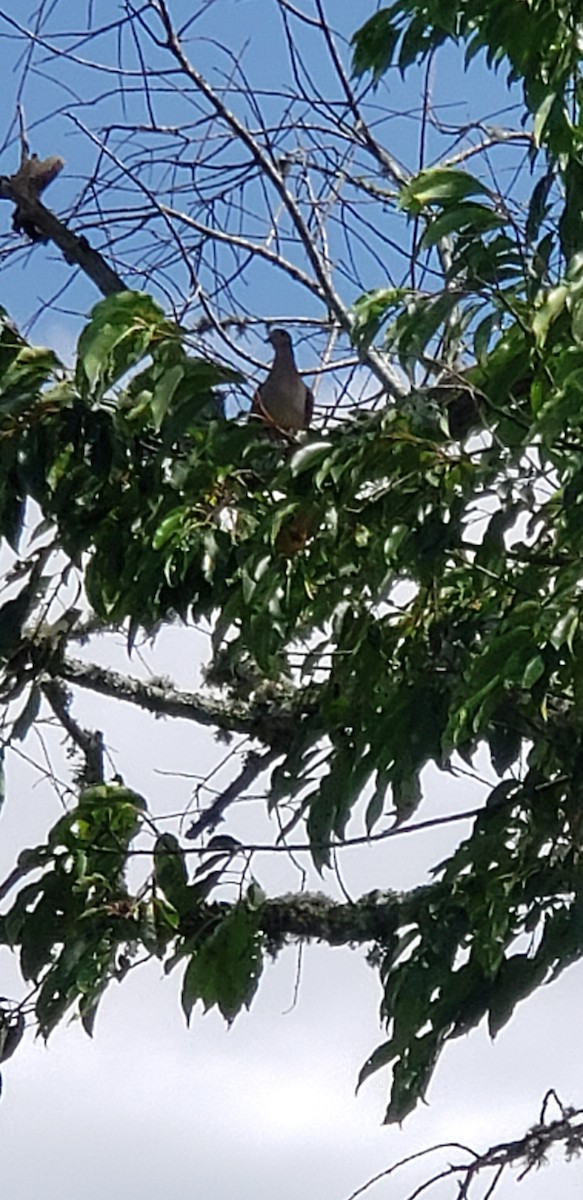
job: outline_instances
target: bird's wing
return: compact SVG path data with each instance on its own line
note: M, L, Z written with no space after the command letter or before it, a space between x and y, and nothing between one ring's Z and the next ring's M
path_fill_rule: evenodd
M265 423L273 427L278 428L277 424L265 406L262 399L262 386L259 386L253 395L251 405L251 415L260 417Z
M305 429L309 428L312 420L314 409L314 396L312 390L306 387L305 408Z

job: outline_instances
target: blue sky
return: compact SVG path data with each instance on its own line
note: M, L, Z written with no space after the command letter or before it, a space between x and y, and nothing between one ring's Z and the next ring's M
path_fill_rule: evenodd
M51 5L45 33L53 49L74 53L83 62L105 64L110 74L35 48L23 85L23 41L6 17L23 22L23 5L14 0L0 8L0 49L5 69L4 130L0 129L0 168L8 173L17 166L18 146L15 136L15 100L21 99L33 150L41 156L60 152L66 160L66 168L46 198L63 213L82 196L76 223L96 246L107 247L108 234L127 208L144 208L144 197L130 182L136 153L121 126L150 123L150 111L139 76L135 45L126 33L119 44L115 29L92 41L62 36L70 21L71 7L63 2ZM312 28L292 21L302 62L291 64L277 4L270 0L217 0L200 6L201 14L190 26L185 46L191 59L215 87L248 78L277 152L298 149L292 128L281 129L288 97L302 87L330 98L343 119L347 112L345 100ZM427 127L425 161L469 147L476 117L485 117L489 124L516 127L518 90L507 92L503 67L495 77L485 72L479 59L464 73L461 50L446 46L428 73L434 111L444 131ZM95 298L90 284L81 279L71 283L71 274L50 248L33 248L21 265L5 264L2 298L18 321L30 320L33 289L41 307L64 283L69 286L60 301L62 328L74 329L78 323L74 314L85 312ZM425 69L412 68L403 81L396 69L388 74L377 91L368 90L362 107L372 128L393 156L410 171L419 165L421 91L425 83ZM403 218L377 208L358 246L363 287L372 288L403 280L407 260L377 239L377 231L408 247ZM318 305L280 274L259 263L247 276L240 308L263 316L270 312L321 315ZM134 280L130 273L152 260L152 240L138 227L108 254L117 254L117 267L133 286L150 286L164 301L170 296L178 306L187 290L183 267L178 261L170 272L160 268ZM158 124L185 128L202 117L200 97L168 76L166 89L155 92L154 107ZM486 160L472 159L472 168L502 190L524 158L524 147L505 147L491 152ZM340 48L350 60L346 45L361 15L364 19L373 8L337 0L331 8ZM96 229L96 207L82 187L98 161L100 176L113 184L101 202L111 227ZM145 182L157 194L170 186L170 164L145 170ZM257 123L253 105L234 92L227 97L233 109L252 129ZM103 0L94 9L94 23L109 24L122 10L113 0ZM107 143L128 169L126 177L88 134L101 139L104 127L114 124ZM167 56L144 38L148 69L167 65ZM187 205L189 159L186 152L177 179L183 203ZM118 57L128 74L121 100L111 70ZM246 213L247 230L260 237L260 197L256 190L249 193L257 209L255 224ZM192 16L192 4L178 0L171 7L178 25ZM330 134L329 114L324 121L314 110L315 141ZM161 139L142 134L143 148L157 154ZM212 215L219 224L230 218L218 202ZM346 302L357 298L359 287L346 284ZM447 130L466 126L470 134L461 140ZM177 139L168 138L168 159L180 149ZM309 107L296 99L294 111L304 116ZM340 239L332 243L333 255L344 254ZM44 316L36 326L38 338L44 336ZM232 161L242 158L240 148L232 147ZM203 144L204 156L213 148L212 139ZM377 171L377 184L392 187ZM75 22L80 30L84 22L79 11ZM229 147L223 149L221 162L228 161ZM6 204L5 229L10 219Z

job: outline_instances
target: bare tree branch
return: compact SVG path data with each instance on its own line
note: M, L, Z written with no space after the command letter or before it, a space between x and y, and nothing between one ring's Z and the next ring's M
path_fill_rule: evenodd
M104 778L104 756L103 735L100 730L92 731L82 728L70 713L71 696L62 684L55 679L49 678L41 682L41 688L56 716L70 738L81 751L85 760L85 768L83 772L83 781L85 786L100 783Z
M151 0L151 5L159 14L164 29L167 47L183 71L205 97L219 116L246 148L261 171L263 177L271 183L287 210L331 312L343 330L350 335L353 327L353 320L348 309L331 283L326 267L316 248L314 240L298 206L285 183L285 175L237 116L227 106L186 56L171 20L165 0ZM406 390L396 372L372 346L363 351L364 358L392 396L402 396Z
M204 832L213 831L222 820L225 812L238 798L244 790L252 784L261 772L267 769L281 753L277 749L268 751L262 755L254 751L249 752L246 756L242 770L220 795L214 800L207 810L203 811L192 824L185 835L190 840L194 840Z
M34 232L33 241L52 241L61 251L67 263L78 266L97 287L103 295L109 295L126 289L126 284L109 266L100 254L91 247L85 236L79 236L71 231L38 199L38 195L31 189L26 177L21 170L11 176L0 176L0 199L7 199L15 205L15 219L18 227L27 232Z
M450 1179L456 1186L451 1196L456 1200L468 1200L474 1196L473 1185L478 1183L483 1175L487 1175L482 1200L486 1200L493 1195L504 1174L509 1170L521 1168L516 1181L521 1182L531 1170L539 1168L546 1163L548 1154L554 1146L562 1146L567 1160L579 1155L583 1150L583 1110L563 1106L553 1088L544 1097L539 1120L520 1138L497 1143L481 1153L457 1142L440 1143L407 1156L374 1176L350 1194L347 1200L356 1200L377 1184L412 1164L441 1152L461 1151L465 1158L462 1162L450 1162L406 1193L401 1186L400 1193L407 1200L412 1200L432 1190L434 1185ZM546 1110L552 1098L560 1110L560 1116L552 1121L546 1122Z

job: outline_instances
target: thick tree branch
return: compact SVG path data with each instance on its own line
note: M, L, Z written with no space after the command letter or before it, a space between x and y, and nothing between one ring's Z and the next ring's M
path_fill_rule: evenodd
M169 716L195 722L200 725L235 734L243 734L262 741L280 754L291 739L297 715L288 704L277 709L273 706L268 713L264 703L254 705L232 700L226 702L209 699L197 694L177 690L169 683L157 680L143 681L99 666L66 656L55 660L47 669L52 676L116 700L127 701L159 716Z
M416 908L428 890L423 886L407 894L385 891L374 891L351 903L336 902L322 893L290 894L267 900L262 911L262 929L269 940L283 945L289 939L305 941L316 940L335 946L385 941L406 918L406 914Z
M61 251L67 263L78 266L105 296L125 290L127 286L97 251L92 248L84 235L80 236L74 233L46 207L32 191L26 177L21 170L12 176L0 176L0 197L15 204L15 215L18 226L26 231L35 231L33 240L52 241Z
M383 945L400 926L414 919L431 889L426 885L403 894L387 891L374 891L351 903L340 903L321 893L292 893L265 900L261 907L260 926L265 937L268 951L275 954L290 942L318 941L331 946L362 946L372 943ZM202 907L198 906L181 920L179 934L189 938L211 919L224 916L225 904L214 901Z

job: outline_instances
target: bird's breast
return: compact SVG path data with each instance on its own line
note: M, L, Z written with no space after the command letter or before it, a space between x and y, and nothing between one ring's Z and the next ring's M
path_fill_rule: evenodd
M283 428L291 430L298 430L305 427L306 417L306 403L307 387L299 377L292 380L275 376L270 379L260 388L259 397L262 405L274 422Z

